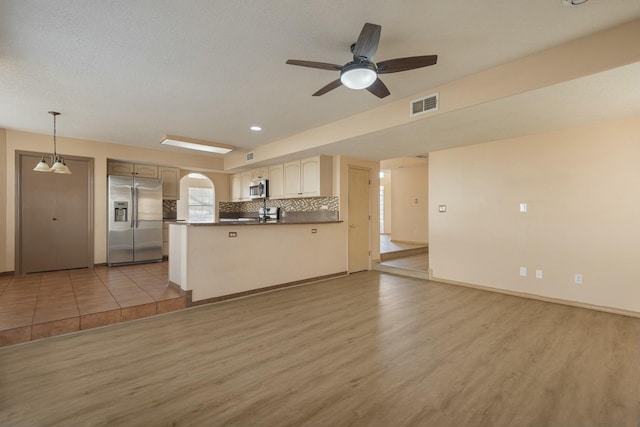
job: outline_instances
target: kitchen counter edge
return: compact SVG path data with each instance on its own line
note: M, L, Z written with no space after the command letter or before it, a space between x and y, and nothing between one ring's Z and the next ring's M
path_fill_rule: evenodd
M342 223L342 220L334 221L283 221L278 221L267 222L249 221L230 221L220 222L198 223L192 223L185 221L176 221L171 223L174 224L192 226L238 226L236 225L244 226L252 226L279 225L294 225L317 224L333 224Z

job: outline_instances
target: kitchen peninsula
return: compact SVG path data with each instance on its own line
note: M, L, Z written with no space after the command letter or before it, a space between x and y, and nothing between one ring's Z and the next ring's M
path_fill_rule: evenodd
M169 226L170 241L169 256L169 280L186 292L190 292L193 305L239 295L302 283L345 274L347 270L347 240L346 225L342 221L298 222L277 221L264 223L253 222L189 223L176 223Z

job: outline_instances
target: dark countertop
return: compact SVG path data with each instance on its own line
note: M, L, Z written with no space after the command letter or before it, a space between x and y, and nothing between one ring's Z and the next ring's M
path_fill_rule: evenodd
M332 224L341 223L344 221L294 221L279 220L275 221L260 222L256 221L230 221L218 222L196 223L192 223L185 221L171 221L179 225L198 226L239 226L237 225L246 226L253 226L258 225L262 226L269 225L289 225L312 224Z

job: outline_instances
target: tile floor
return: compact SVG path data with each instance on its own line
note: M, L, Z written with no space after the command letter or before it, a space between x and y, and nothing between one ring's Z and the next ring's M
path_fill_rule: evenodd
M185 298L176 290L168 286L168 262L115 267L102 266L94 268L29 274L16 276L10 275L0 276L0 347L42 338L154 315L185 308Z

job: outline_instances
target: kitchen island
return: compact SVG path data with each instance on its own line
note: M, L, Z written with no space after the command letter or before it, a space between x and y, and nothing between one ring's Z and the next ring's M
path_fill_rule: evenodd
M197 223L176 222L169 225L169 280L190 295L193 305L322 279L346 274L348 266L346 225L342 221L308 222L292 222L278 221L262 223L247 221L233 222Z

